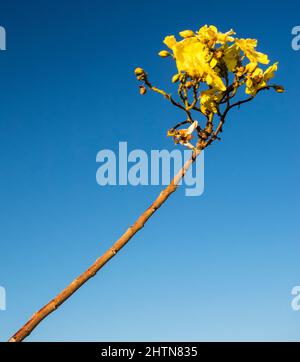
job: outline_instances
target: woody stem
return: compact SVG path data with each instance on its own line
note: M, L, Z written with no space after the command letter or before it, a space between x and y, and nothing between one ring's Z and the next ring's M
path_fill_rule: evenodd
M145 224L154 213L159 208L163 205L173 192L175 192L179 183L202 150L195 150L190 159L186 161L182 168L178 172L167 187L163 190L149 208L146 209L135 222L132 226L130 226L120 238L100 257L84 272L71 283L53 299L31 317L26 324L9 339L9 342L21 342L37 327L40 322L53 312L78 290L82 286L91 278L110 260L121 250L140 229L142 229Z

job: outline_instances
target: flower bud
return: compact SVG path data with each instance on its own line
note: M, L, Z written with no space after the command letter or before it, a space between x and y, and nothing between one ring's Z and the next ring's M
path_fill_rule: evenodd
M180 74L175 74L172 78L172 83L176 83L180 78Z
M191 37L195 35L193 31L191 30L183 30L185 31L181 31L179 34L182 38L186 38Z
M167 136L170 137L174 137L176 134L176 130L174 129L169 129L167 133Z
M279 93L283 93L285 91L284 87L283 87L279 85L275 85L274 87L275 91Z
M139 67L138 67L136 68L135 68L134 72L136 76L139 76L144 74L145 73L143 69Z
M168 51L164 50L161 51L157 54L162 57L167 57L171 55Z

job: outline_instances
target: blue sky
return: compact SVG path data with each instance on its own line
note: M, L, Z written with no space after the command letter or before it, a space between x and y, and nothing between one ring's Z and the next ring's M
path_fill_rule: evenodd
M185 197L182 189L176 192L145 227L103 270L33 332L27 341L116 341L146 340L150 341L300 340L300 312L291 310L292 288L300 284L299 205L299 67L300 53L291 49L292 28L299 23L297 1L274 2L253 1L247 5L237 1L194 2L191 8L179 1L42 1L11 1L0 4L0 24L7 30L7 50L0 52L1 97L0 124L1 175L0 182L1 218L0 284L7 290L7 311L0 311L0 340L6 340L37 310L52 298L107 249L154 199L160 190L160 186L139 186L100 187L96 182L96 153L103 148L117 149L119 141L127 141L130 149L172 149L173 145L165 135L167 129L184 116L157 95L139 96L133 71L136 66L143 66L156 84L165 86L174 72L169 62L156 56L164 36L189 28L196 29L205 24L215 24L222 32L233 28L240 37L259 38L259 50L268 53L272 61L280 60L277 82L286 86L286 94L263 93L254 101L232 112L224 130L222 139L205 153L205 191L201 197Z

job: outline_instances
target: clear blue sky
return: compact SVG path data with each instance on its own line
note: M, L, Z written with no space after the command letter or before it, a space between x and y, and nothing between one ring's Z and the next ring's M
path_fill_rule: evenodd
M300 22L297 1L254 1L244 4L239 1L194 2L187 8L188 2L174 1L25 1L10 0L0 4L0 24L7 30L7 50L0 53L1 102L0 111L0 151L1 157L0 206L0 284L7 289L7 312L0 311L0 339L5 340L38 309L53 297L107 249L152 201L160 190L158 186L100 187L96 182L96 153L103 148L116 149L119 141L128 141L130 148L158 149L174 147L165 136L167 128L183 116L157 95L139 96L132 68L143 66L157 83L165 85L175 71L156 53L161 49L164 36L188 28L197 29L204 24L214 24L224 32L233 27L240 37L259 38L259 49L280 62L276 80L288 90L283 95L270 92L259 95L258 99L233 112L224 130L223 140L209 149L205 156L205 193L199 197L185 197L183 190L179 190L132 241L103 270L33 332L28 341L189 340L300 340L300 313L291 309L291 289L300 282L299 205L299 68L300 53L291 49L291 29Z

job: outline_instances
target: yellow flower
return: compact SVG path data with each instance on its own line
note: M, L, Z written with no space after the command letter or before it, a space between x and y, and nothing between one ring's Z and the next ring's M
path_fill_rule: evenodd
M208 63L210 57L211 57L209 49L203 44L195 37L184 38L184 40L174 43L168 36L167 43L172 45L171 49L172 49L176 60L176 64L179 72L184 72L188 74L191 78L195 78L207 82L208 84L221 90L225 90L226 88L222 80L218 75L212 68Z
M244 53L246 57L251 61L249 62L257 63L268 64L269 60L267 55L257 51L255 49L257 46L257 40L253 39L236 39L236 43L239 47Z
M257 66L259 63L264 64L268 64L269 60L267 55L257 51L257 40L248 38L247 39L232 37L236 33L232 30L225 33L219 32L216 26L210 25L205 25L196 32L189 30L185 30L179 33L183 40L177 41L174 35L165 36L164 43L173 51L171 52L164 50L158 54L163 57L171 55L176 62L177 69L179 75L173 76L172 81L174 83L180 79L185 82L190 81L194 84L206 83L210 89L202 92L201 106L204 113L216 111L215 105L221 93L226 90L223 80L231 71L236 79L242 80L242 83L235 82L236 87L243 84L245 76L246 84L246 93L255 95L258 89L265 86L270 78L272 78L277 67L277 63L270 67L265 72ZM246 57L249 61L247 65L243 61ZM279 87L278 92L283 91ZM215 46L220 43L222 46Z
M261 69L260 68L256 68L252 73L248 73L247 77L246 86L246 93L255 96L258 90L268 85L268 81L272 78L273 78L278 67L278 62L274 63L274 64L267 68L265 72Z
M230 36L236 33L232 29L228 32L224 33L218 32L218 30L215 26L211 25L212 26L203 25L198 32L198 36L199 40L210 47L214 47L215 44L223 44L226 42L234 42L234 38Z
M212 113L217 113L217 102L219 102L221 98L221 94L218 94L218 90L214 88L213 88L201 92L200 103L200 108L203 113L207 115L207 114Z

